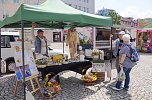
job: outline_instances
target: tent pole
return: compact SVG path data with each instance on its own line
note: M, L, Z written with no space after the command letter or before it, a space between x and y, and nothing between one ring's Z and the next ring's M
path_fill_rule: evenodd
M110 57L111 69L112 71L112 60L113 54L112 50L113 46L112 48L113 44L112 42L113 38L113 27L111 27L111 38L110 36L111 40L111 44L110 42L111 46L111 57ZM111 81L111 76L110 79Z
M25 76L25 67L24 54L24 23L25 22L21 21L21 25L22 37L22 59L23 65L22 63L23 69L23 82L24 96L24 100L26 100L26 94L25 87L26 89Z
M64 27L62 27L62 28L63 40L62 38L63 42L63 55L65 51L64 44L65 39L64 32Z
M2 73L1 72L1 67L2 67L0 62L0 78ZM0 29L0 37L1 35L1 27ZM0 47L0 51L1 53L1 49ZM0 57L1 58L1 54ZM0 45L1 45L1 44L0 43ZM3 59L1 59L1 60L2 60Z

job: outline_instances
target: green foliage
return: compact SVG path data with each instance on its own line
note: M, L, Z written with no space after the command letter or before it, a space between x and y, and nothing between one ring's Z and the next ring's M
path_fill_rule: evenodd
M113 11L109 13L109 16L112 17L113 21L113 24L120 25L121 23L120 24L121 16L115 11Z
M80 40L80 44L84 45L85 44L90 44L90 40L86 41L83 39L78 39Z

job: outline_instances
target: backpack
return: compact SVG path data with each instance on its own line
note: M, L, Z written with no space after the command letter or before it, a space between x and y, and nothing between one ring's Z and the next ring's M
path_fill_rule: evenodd
M129 44L130 52L130 57L129 57L132 62L136 62L139 61L140 56L139 55L135 46L131 44L130 46Z

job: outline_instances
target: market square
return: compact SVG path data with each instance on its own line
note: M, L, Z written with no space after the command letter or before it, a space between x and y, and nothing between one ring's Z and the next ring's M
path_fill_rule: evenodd
M150 10L149 1L140 1L136 4L133 3L136 1L127 1L115 2L115 0L110 1L88 0L11 0L0 0L0 17L1 55L0 78L0 100L152 100L152 93L151 88L152 82L151 78L152 74L151 68L152 56L152 14ZM141 10L140 5L143 4L148 5L144 7L145 11ZM123 4L124 8L120 9ZM142 13L138 14L140 10ZM133 7L129 6L133 4ZM8 5L11 8L7 8Z

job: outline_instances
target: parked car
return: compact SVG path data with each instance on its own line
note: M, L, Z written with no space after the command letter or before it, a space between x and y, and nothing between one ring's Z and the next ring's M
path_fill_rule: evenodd
M11 49L10 42L16 42L19 37L19 32L1 32L1 57L6 63L6 73L9 73L14 72L14 67L16 66L15 63L13 50Z

